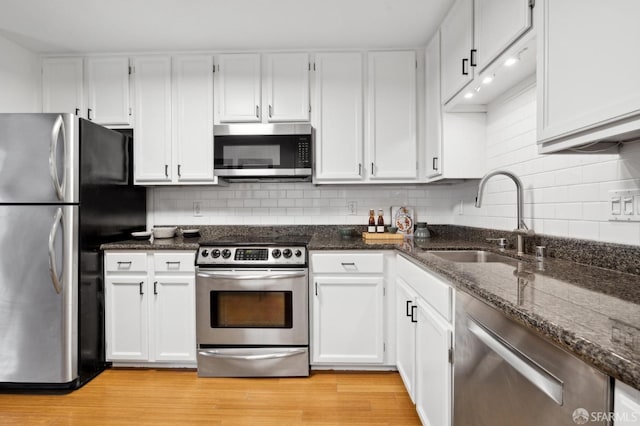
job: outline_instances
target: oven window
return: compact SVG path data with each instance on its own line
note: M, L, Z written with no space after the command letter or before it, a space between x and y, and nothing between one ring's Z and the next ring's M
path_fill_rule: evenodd
M210 291L211 323L211 328L292 328L292 291L287 291Z

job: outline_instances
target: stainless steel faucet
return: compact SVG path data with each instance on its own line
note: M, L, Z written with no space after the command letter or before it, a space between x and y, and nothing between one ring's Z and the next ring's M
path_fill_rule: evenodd
M516 175L511 172L503 170L497 170L488 173L480 180L475 205L475 207L480 208L482 203L482 199L485 183L492 177L498 175L503 175L512 179L516 185L517 205L517 227L514 231L517 235L517 255L520 256L524 255L524 235L531 236L535 235L534 231L529 229L524 222L522 218L523 210L523 188L521 180Z

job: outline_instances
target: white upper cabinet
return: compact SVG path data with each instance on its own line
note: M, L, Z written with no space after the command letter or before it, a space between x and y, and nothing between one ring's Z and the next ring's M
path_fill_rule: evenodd
M173 58L173 80L174 102L173 125L174 135L173 140L176 152L177 163L176 170L177 182L200 181L214 181L213 165L213 57L204 55L198 56L181 56Z
M294 121L309 121L309 74L310 68L309 57L308 53L279 53L266 55L266 79L267 121L271 122Z
M620 0L614 3L594 0L570 0L556 1L542 0L535 6L541 8L539 21L541 25L538 31L538 118L537 135L542 154L579 147L601 141L623 141L640 135L640 57L637 53L640 37L640 26L637 21L640 14L640 3L636 0Z
M217 64L216 68L218 85L216 93L218 118L219 122L261 122L261 63L259 54L222 54L217 57Z
M314 126L316 131L315 144L315 181L330 181L334 180L357 181L362 180L363 174L363 55L359 52L340 52L336 53L318 53L315 58L315 89Z
M135 109L135 162L134 173L136 183L170 182L173 176L173 171L171 165L172 132L171 119L171 58L167 56L150 56L133 59L134 69L135 95L134 99Z
M379 52L370 52L368 58L368 136L369 160L367 165L370 180L387 179L415 179L417 175L416 152L417 148L416 105L416 72L417 64L415 51L383 51Z
M59 58L43 58L42 63L43 112L70 113L74 113L84 117L83 64L82 58L76 57L61 57Z
M448 111L466 112L486 110L486 105L510 88L535 73L535 42L533 38L532 0L457 0L441 25L442 65L441 83L442 89L442 101ZM505 60L511 57L519 59L516 66L504 66Z
M426 154L425 163L425 176L428 182L432 182L444 179L467 179L480 178L485 174L486 114L481 112L455 113L442 111L440 87L440 38L438 32L434 37L429 43L425 51L425 150Z
M444 104L466 86L473 78L473 65L476 64L475 52L473 52L473 0L457 0L443 21L440 29L441 35L442 59L442 98Z
M99 124L113 126L130 126L130 116L129 71L129 59L125 57L88 57L86 61L86 77L88 97L87 118Z
M474 43L477 67L480 72L493 61L515 41L525 33L531 26L532 22L530 0L475 0L474 11Z
M177 57L159 56L140 57L134 59L135 105L135 180L137 184L161 185L166 184L216 184L217 180L213 173L213 62L212 56L202 55L186 55Z

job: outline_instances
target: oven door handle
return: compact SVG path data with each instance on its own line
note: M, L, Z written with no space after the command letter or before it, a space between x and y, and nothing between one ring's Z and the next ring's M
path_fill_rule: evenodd
M289 350L282 352L277 352L254 354L248 354L244 355L231 353L221 353L215 350L205 351L199 351L199 355L207 357L227 359L248 360L262 360L284 358L302 354L306 352L307 348L300 348L302 349Z
M275 279L286 279L293 278L306 277L306 272L302 271L298 271L296 272L287 273L267 274L250 275L238 274L237 272L233 272L228 274L218 273L214 273L198 272L196 276L203 278L216 278L220 279L241 280L252 280Z

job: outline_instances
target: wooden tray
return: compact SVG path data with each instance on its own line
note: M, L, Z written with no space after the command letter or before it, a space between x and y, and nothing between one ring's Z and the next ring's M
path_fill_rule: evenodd
M362 232L362 238L366 241L377 241L398 242L402 242L404 238L404 234L398 234L400 233L392 234L387 232L383 233L376 233Z

